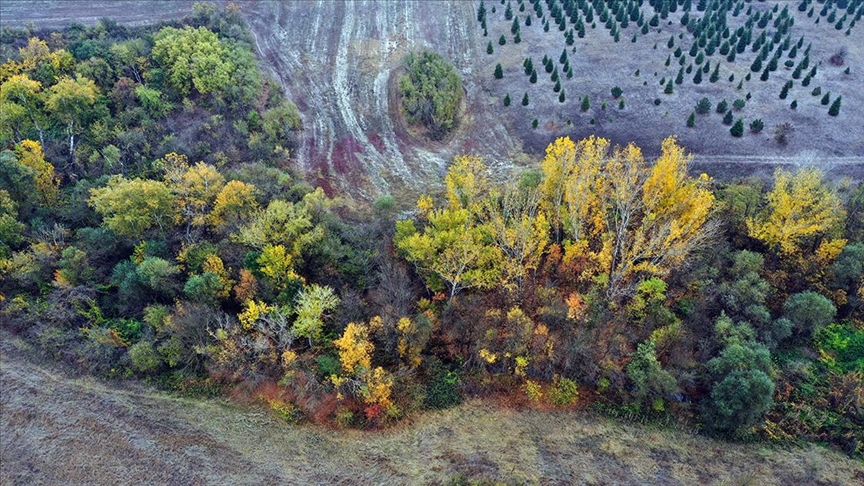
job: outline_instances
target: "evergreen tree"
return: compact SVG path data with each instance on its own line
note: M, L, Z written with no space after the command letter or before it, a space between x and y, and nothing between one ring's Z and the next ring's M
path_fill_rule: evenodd
M589 110L590 108L590 103L589 96L585 95L581 103L580 107L583 112Z
M840 109L842 96L838 96L832 104L829 109L828 115L832 116L838 116Z
M506 44L506 39L504 35L502 34L499 39L498 43L503 46L504 45Z
M695 75L693 79L693 83L699 85L697 84L701 84L702 80L702 71L701 69L697 69Z
M522 99L522 106L528 106L529 102L529 98L527 92L525 92Z
M664 91L665 94L672 94L673 92L673 83L672 79L669 79L668 83L667 83L665 88Z
M561 88L560 80L558 80L555 85L553 89L554 92L560 92Z
M518 17L514 17L513 19L513 23L511 25L511 34L517 34L520 30L520 26L519 22Z
M762 68L762 62L761 57L756 57L750 68L752 72L759 72Z
M731 110L728 110L726 114L723 119L723 124L727 125L731 125L733 122L733 115Z
M743 119L739 118L735 123L730 129L730 134L734 137L742 137L744 130L744 126Z
M766 81L769 79L770 74L770 70L766 67L766 68L762 73L759 80Z
M509 107L511 103L511 99L509 94L510 93L506 94L504 99L503 100L503 104L505 107Z
M789 88L789 84L787 83L786 85L785 83L779 95L780 99L786 99L788 94Z
M710 82L713 83L717 82L719 79L719 63L717 63L714 70L711 75L709 79Z
M537 80L537 73L536 69L534 70L532 70L529 80L531 84L536 84Z
M691 112L691 113L687 119L686 124L687 127L691 127L691 128L695 126L695 112Z
M503 71L502 67L500 63L499 63L495 65L494 75L495 79L502 79L503 77Z
M487 49L486 50L487 54L493 54L494 50L491 41L489 41L487 45Z
M563 48L561 56L559 58L559 63L564 64L568 61L567 50Z
M683 68L680 68L676 76L675 80L675 84L681 85L683 82L683 78L684 72Z
M564 103L566 99L565 93L563 89L562 89L558 98L560 103Z
M793 100L790 105L790 109L794 110L797 109L797 100Z
M828 105L830 102L830 91L827 91L823 97L822 96L821 103L823 105ZM838 105L838 109L839 111L839 107Z

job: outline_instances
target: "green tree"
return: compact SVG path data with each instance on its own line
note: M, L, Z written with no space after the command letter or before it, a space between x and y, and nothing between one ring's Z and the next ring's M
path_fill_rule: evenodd
M829 109L828 114L831 116L838 116L840 111L842 96L838 96L831 105Z
M72 79L65 77L60 79L58 83L51 87L45 104L46 108L52 115L56 119L65 126L66 134L69 140L70 159L74 161L75 137L84 130L84 123L97 99L98 89L92 80L85 78Z
M588 111L590 108L590 100L588 95L586 94L583 98L581 103L580 108L583 111Z
M675 378L667 371L663 369L656 355L656 344L650 340L639 344L636 351L626 369L627 376L633 384L633 395L637 403L641 406L656 411L664 410L663 401L677 390L677 384Z
M686 126L691 128L695 126L695 112L691 112L691 113L688 117L686 122Z
M204 27L194 28L188 26L182 29L176 29L172 27L165 27L155 34L152 55L153 59L164 68L171 86L182 96L188 95L193 89L202 94L214 93L218 95L228 87L236 70L235 65L229 57L226 47L215 33Z
M430 131L430 135L436 139L441 139L458 124L459 108L462 98L462 82L454 68L439 55L428 51L424 51L418 54L411 53L406 56L404 62L408 73L399 79L399 86L402 97L402 107L411 123L422 123Z
M784 314L792 323L797 334L806 337L814 336L832 322L836 314L836 308L831 301L816 292L808 291L791 295L784 305Z
M497 63L494 70L494 75L495 79L502 79L503 77L503 71L502 67L500 63Z
M773 404L774 384L772 380L773 372L769 351L764 346L755 343L731 344L717 357L709 361L707 365L709 376L713 382L710 400L704 405L703 420L708 427L717 432L734 435L744 432L750 427L759 423Z
M90 204L103 218L103 224L118 234L135 239L141 238L147 230L156 227L163 233L173 225L177 215L176 200L168 186L162 182L137 178L129 180L121 176L113 176L105 187L91 190Z
M742 118L739 118L730 129L730 134L734 137L742 137L744 130L744 123Z
M522 99L522 106L528 106L529 102L529 98L527 92L525 92Z

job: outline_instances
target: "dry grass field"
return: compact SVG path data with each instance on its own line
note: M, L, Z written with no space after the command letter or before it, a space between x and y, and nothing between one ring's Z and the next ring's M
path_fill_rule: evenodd
M27 357L32 353L21 341L4 333L0 347L0 483L5 485L70 484L450 484L454 479L487 480L492 484L824 484L849 485L864 482L864 464L815 446L798 449L782 449L720 442L689 433L625 424L579 412L544 412L503 408L487 402L471 402L443 412L428 413L398 427L380 432L336 430L285 424L264 409L241 407L219 400L192 400L163 394L134 383L102 382L89 377L76 377Z

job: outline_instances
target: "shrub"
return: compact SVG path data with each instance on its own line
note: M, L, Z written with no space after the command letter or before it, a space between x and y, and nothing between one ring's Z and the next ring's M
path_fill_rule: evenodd
M623 91L620 87L616 86L611 89L611 95L616 99L620 97L622 95Z
M529 400L534 403L539 403L543 397L541 385L531 380L526 380L525 385L525 390Z
M413 123L422 123L430 132L432 138L441 139L458 124L458 112L462 97L462 83L454 68L437 54L425 51L418 55L410 54L404 59L408 74L399 79L399 86L402 96L402 106L409 121Z
M556 406L567 406L575 403L578 398L578 389L577 385L574 381L556 374L554 377L552 386L549 392L549 398L551 403Z
M736 99L733 103L733 108L740 111L744 108L746 104L745 100L741 99Z
M760 119L754 119L750 124L750 131L757 134L761 132L764 127L764 122Z
M133 366L137 371L145 373L154 371L160 367L162 363L161 357L154 348L152 342L142 340L130 347L128 353Z
M790 122L785 122L779 124L775 126L774 134L774 138L777 143L781 145L785 145L788 143L789 137L794 131L794 127Z
M817 96L821 95L821 87L818 86L812 90L811 93L812 96Z
M428 378L426 386L424 405L429 408L439 410L449 408L457 405L462 402L462 396L459 389L460 377L457 372L448 370L438 360L430 360L430 364L427 371Z
M655 106L659 106L662 102L660 98L655 98L653 103L654 103Z

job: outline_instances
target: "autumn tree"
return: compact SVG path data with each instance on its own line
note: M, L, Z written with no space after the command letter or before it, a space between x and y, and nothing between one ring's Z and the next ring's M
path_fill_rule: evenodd
M47 205L51 205L55 203L57 198L59 186L59 180L55 174L54 170L54 166L45 160L42 146L37 142L30 140L24 140L15 146L15 152L19 164L23 165L33 171L33 184L40 197L41 203Z
M766 206L760 215L747 221L747 225L750 236L759 240L782 256L801 256L815 252L829 252L839 254L845 241L839 238L845 216L845 211L839 198L834 190L823 181L821 172L814 168L807 168L793 174L778 168L774 176L774 187L766 196Z
M413 220L398 221L394 243L407 259L415 264L426 280L428 286L434 290L448 289L450 300L463 288L489 288L497 282L500 275L500 249L491 243L491 227L487 224L478 222L477 218L482 200L481 196L489 188L485 165L478 157L458 156L451 167L446 178L449 206L436 210L428 197L421 198L418 205L423 213L423 225L419 230Z
M64 77L49 89L48 96L45 105L46 109L59 121L65 126L66 134L69 140L69 146L70 160L75 161L75 136L83 131L86 118L90 110L96 102L98 94L98 89L92 80L80 77L75 79Z
M105 187L92 190L89 203L103 218L104 225L120 235L135 239L142 237L147 230L156 227L163 233L173 225L177 215L176 200L167 184L157 181L137 178L129 180L121 176L113 176Z
M186 224L185 239L190 243L196 240L198 235L193 230L203 227L209 222L209 216L217 197L225 186L225 179L213 166L200 162L194 165L190 165L186 157L175 153L170 153L163 158L161 164L165 171L164 179L175 198L180 216Z
M484 200L483 210L481 214L481 221L489 227L494 245L497 246L503 259L501 267L502 284L508 288L521 287L527 273L538 268L543 254L549 243L550 224L540 206L540 193L538 189L528 188L521 188L515 185L509 185L504 188L502 194L492 194Z
M573 161L562 165L544 162L541 166L544 173L544 204L548 207L552 222L562 226L565 238L565 259L582 261L583 278L593 280L597 277L606 282L607 294L611 297L620 297L631 292L640 275L664 276L673 268L684 262L691 251L705 241L712 232L713 225L707 224L714 199L708 186L709 179L704 175L695 180L687 176L687 165L690 159L671 137L663 142L660 156L652 168L648 166L639 149L632 145L609 152L609 140L592 137L574 144L567 139L556 140L547 151L563 153L561 159Z
M340 338L333 342L338 351L342 373L331 375L331 380L342 396L341 390L347 390L353 395L363 400L364 404L379 405L385 409L392 405L391 398L393 379L381 366L372 368L372 354L374 350L374 346L370 339L370 327L380 326L380 317L374 317L369 324L349 322Z
M31 128L37 131L40 143L44 148L45 140L43 127L45 124L44 115L42 111L44 100L41 83L31 79L26 75L19 74L11 77L0 86L0 120L4 128L13 131L10 135L19 141L25 139Z

